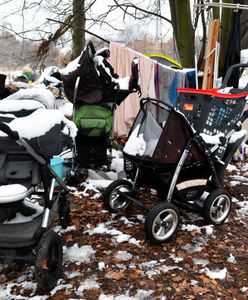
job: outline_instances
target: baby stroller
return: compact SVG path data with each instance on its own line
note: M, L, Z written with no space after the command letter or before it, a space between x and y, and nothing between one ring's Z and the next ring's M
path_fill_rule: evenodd
M112 133L113 125L114 113L116 106L121 104L130 93L135 92L140 92L138 73L138 59L134 58L131 65L131 76L126 78L118 78L118 75L114 73L113 67L108 63L107 59L110 55L109 48L103 48L96 51L91 41L89 41L79 60L77 68L63 75L64 90L67 97L74 105L74 121L78 129L78 133L76 138L77 160L80 168L96 168L103 165L109 165L111 161L107 153L107 149L111 152L113 135Z
M60 275L62 264L63 253L61 237L51 229L52 223L57 213L59 213L60 223L64 229L69 225L69 204L67 200L68 189L64 182L51 167L49 162L51 158L71 146L73 135L76 129L74 123L65 119L60 111L52 109L47 109L37 101L29 100L2 100L0 104L0 218L0 248L1 258L7 260L22 259L35 265L34 272L38 291L46 292L54 288ZM38 198L40 199L34 203L32 199ZM6 108L8 104L10 108L8 113ZM23 117L16 117L21 113Z
M247 93L233 94L220 94L216 90L204 91L189 89L179 89L178 107L186 114L191 112L192 116L190 124L184 114L167 103L162 102L156 99L142 99L140 110L133 125L124 149L125 170L130 180L117 180L109 185L104 194L104 207L111 212L119 212L128 207L131 203L142 209L147 213L145 221L145 232L147 237L151 242L159 244L169 241L176 231L179 221L179 213L178 206L201 212L207 224L222 224L229 214L231 206L231 197L223 187L222 182L225 170L233 155L245 137L245 131L239 128L248 116L248 111L243 112L246 101ZM164 201L160 202L151 209L139 199L139 185L144 182L152 185Z

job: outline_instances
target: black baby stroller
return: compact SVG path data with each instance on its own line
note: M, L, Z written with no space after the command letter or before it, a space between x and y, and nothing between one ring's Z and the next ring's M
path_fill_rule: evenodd
M68 122L58 110L40 108L36 109L33 102L31 111L21 109L22 115L25 111L27 116L18 118L17 111L12 107L11 112L7 114L6 109L1 110L0 131L0 247L1 258L8 260L20 258L35 264L34 270L38 291L47 292L56 286L62 265L63 254L61 237L50 228L57 213L59 213L60 223L64 229L69 223L69 205L66 197L68 190L64 182L50 166L49 161L52 156L60 153L72 145L71 130L75 130L73 122ZM15 100L17 106L25 104L25 100ZM5 106L11 104L13 100L0 101ZM32 199L38 196L39 200L33 203Z
M107 150L112 148L112 134L114 114L115 107L121 104L130 93L140 91L138 73L138 59L134 58L131 67L131 76L126 78L118 78L118 75L114 73L113 67L108 63L107 59L110 53L107 47L96 51L91 41L87 45L80 58L76 69L62 76L65 93L68 99L74 103L74 121L78 128L78 133L76 138L77 154L77 158L80 168L98 167L104 165L109 165L110 161L107 155Z
M248 115L247 111L242 114L246 101L247 93L233 94L221 94L214 90L210 91L204 91L189 89L181 89L179 99L179 107L187 113L194 112L194 117L191 118L192 125L199 124L194 129L182 113L168 104L155 99L141 99L141 107L135 121L124 149L125 169L129 180L117 180L110 184L104 194L104 205L111 212L119 212L132 203L143 209L147 214L145 221L145 232L148 239L153 242L159 244L170 240L177 228L179 221L179 212L177 206L200 211L208 224L222 224L226 219L231 209L231 197L223 187L222 182L225 170L233 155L245 137L245 131L240 129L241 124L245 121ZM144 182L150 182L157 190L159 195L165 200L150 209L138 198L139 194L138 185Z

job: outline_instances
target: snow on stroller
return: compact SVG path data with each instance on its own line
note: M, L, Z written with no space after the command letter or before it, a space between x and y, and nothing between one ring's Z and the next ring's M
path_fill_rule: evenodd
M145 232L147 237L151 242L159 244L169 241L176 231L179 221L179 213L178 206L201 212L207 224L222 224L226 219L231 209L231 197L223 187L222 182L225 170L233 155L245 137L246 130L239 130L242 124L248 116L248 111L243 112L246 101L247 93L231 94L220 94L215 90L205 91L190 89L180 89L178 104L183 113L168 104L155 99L141 99L141 106L128 138L127 143L124 148L125 170L130 180L117 180L110 184L104 192L104 206L111 212L119 212L132 203L142 209L147 213L145 220ZM139 185L145 182L150 183L164 200L150 209L139 198Z
M77 158L80 168L98 167L104 165L109 165L111 161L107 155L107 150L111 148L114 113L116 106L121 104L130 93L135 92L140 92L138 73L138 59L134 57L131 67L131 76L119 79L112 66L108 63L107 59L110 55L109 48L103 48L96 51L91 40L87 45L80 58L76 69L64 72L62 77L64 85L64 91L69 100L74 103L74 121L78 128L78 133L76 138Z
M52 223L57 213L59 213L60 223L64 229L69 225L69 204L66 197L68 192L66 185L49 164L50 158L60 153L72 145L72 138L76 133L76 128L73 122L66 120L60 111L53 109L47 109L39 102L32 100L2 100L0 104L0 228L0 250L1 258L9 260L21 258L35 265L34 272L38 290L43 291L48 291L55 287L61 271L63 254L61 237L51 229ZM38 196L39 200L32 203Z

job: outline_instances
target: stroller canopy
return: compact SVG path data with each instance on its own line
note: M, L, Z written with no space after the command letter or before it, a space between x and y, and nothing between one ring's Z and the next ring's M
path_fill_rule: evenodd
M126 144L124 148L124 153L130 156L135 156L135 159L142 159L143 161L152 162L160 164L171 164L178 163L183 151L189 140L193 135L193 131L188 122L182 114L176 110L169 104L164 103L156 99L147 99L149 100L141 99L141 107L130 133ZM203 156L201 155L197 146L194 143L191 150L190 161L191 159L203 161Z

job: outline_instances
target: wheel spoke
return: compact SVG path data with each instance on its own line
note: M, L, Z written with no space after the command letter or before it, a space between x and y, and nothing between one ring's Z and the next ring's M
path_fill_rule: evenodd
M171 222L175 219L174 218L172 214L168 214L163 220L162 218L162 222L165 223Z
M224 201L225 203L225 199L222 197L220 197L217 201L216 206L219 207Z
M155 221L155 225L157 226L161 226L162 225L162 221L161 221L160 217L157 217Z
M165 233L165 229L162 225L157 232L156 235L159 235L157 236L163 237Z

